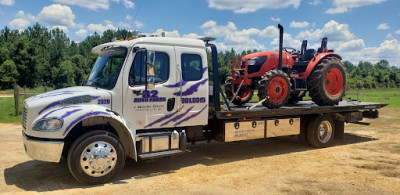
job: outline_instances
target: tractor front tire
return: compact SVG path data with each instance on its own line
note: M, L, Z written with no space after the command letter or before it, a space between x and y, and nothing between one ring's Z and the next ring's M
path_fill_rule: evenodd
M286 104L287 103L290 96L291 83L290 82L289 77L286 73L281 70L273 69L265 74L259 82L259 87L258 94L260 101L264 99L267 99L262 103L264 107L270 108L278 108Z
M316 66L314 70L311 74L307 81L310 96L315 103L321 106L328 105L337 105L343 98L345 94L345 89L347 80L344 65L338 58L334 57L329 57L324 59Z
M229 76L226 80L224 85L224 89L226 97L227 97L228 101L230 101L232 100L232 103L236 105L242 105L250 101L253 95L254 91L250 86L246 86L242 85L240 90L235 98L233 98L234 94L235 94L238 87L238 85L235 85L234 82L233 78Z

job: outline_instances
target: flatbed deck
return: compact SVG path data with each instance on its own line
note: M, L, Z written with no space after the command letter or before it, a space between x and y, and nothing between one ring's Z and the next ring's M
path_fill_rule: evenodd
M247 103L241 106L237 106L232 104L230 104L231 111L226 109L222 111L218 111L215 113L217 119L229 119L252 118L262 118L275 117L296 116L311 115L315 114L328 113L334 113L353 112L366 110L379 109L389 104L387 103L375 103L355 101L341 101L338 105L330 106L319 106L310 100L300 101L296 104L284 106L280 108L274 109L269 109L261 105L259 105L250 110L246 109L256 104L253 102Z

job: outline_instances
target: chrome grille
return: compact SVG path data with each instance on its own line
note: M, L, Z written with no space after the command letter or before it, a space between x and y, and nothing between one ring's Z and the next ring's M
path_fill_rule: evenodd
M22 124L24 131L26 128L27 116L27 112L28 112L26 108L25 109L25 105L22 112Z

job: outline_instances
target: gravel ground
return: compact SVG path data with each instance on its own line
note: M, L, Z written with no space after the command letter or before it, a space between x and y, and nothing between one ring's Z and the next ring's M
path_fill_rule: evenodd
M345 137L334 146L329 148L317 149L300 144L294 137L289 137L229 143L212 142L208 143L197 143L189 147L187 153L178 156L145 161L135 162L128 160L123 172L114 182L102 185L92 186L85 186L76 181L70 174L65 159L60 163L50 163L31 160L24 152L21 135L21 126L17 124L0 124L0 170L3 174L0 178L0 193L15 194L37 193L66 194L112 194L116 192L126 194L268 194L400 194L400 109L386 108L381 110L380 119L364 121L371 122L371 126L366 126L350 124L345 126Z

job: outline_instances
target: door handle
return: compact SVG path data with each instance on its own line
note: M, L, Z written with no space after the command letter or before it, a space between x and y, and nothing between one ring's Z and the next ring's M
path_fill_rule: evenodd
M133 94L137 95L138 96L142 94L142 90L132 90Z
M175 105L175 98L169 98L167 101L167 110L168 112L173 110L173 109Z

